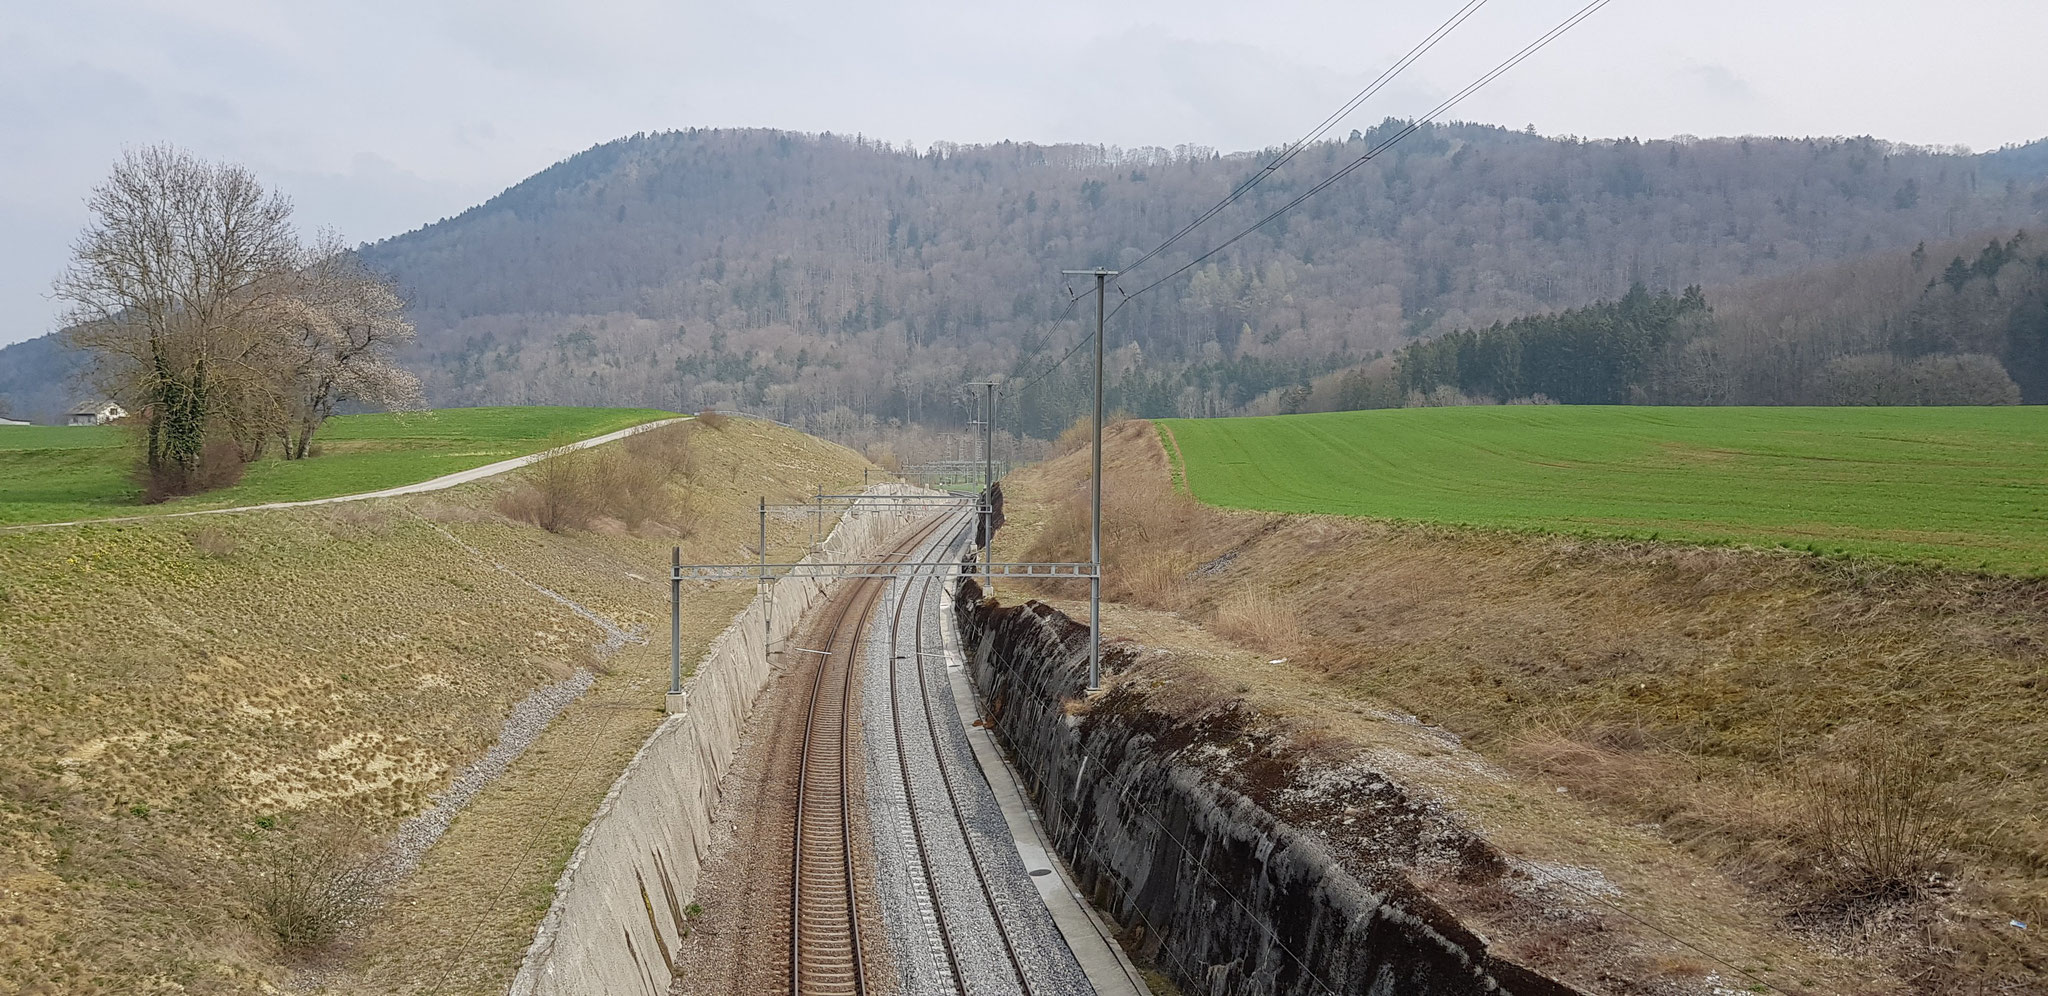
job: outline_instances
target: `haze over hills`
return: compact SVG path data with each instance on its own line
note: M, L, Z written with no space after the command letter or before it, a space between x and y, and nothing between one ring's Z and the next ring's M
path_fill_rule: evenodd
M1080 335L1060 269L1127 265L1266 163L1269 155L1009 143L909 151L857 138L757 130L695 130L624 137L562 161L470 211L363 249L410 294L421 343L410 359L434 404L543 403L749 407L829 431L868 419L950 422L960 417L958 384L986 374L1032 377ZM1154 415L1230 414L1273 392L1443 332L1619 297L1637 282L1656 289L1703 285L1717 307L1754 283L1866 256L1899 256L1918 245L2037 226L2048 213L2048 143L1977 155L1858 139L1574 140L1471 124L1428 126L1377 160L1185 276L1129 303L1114 320L1114 402ZM1392 121L1346 141L1313 147L1177 247L1123 282L1131 292L1269 213L1400 126ZM47 339L0 350L0 390L22 412L46 412L64 359ZM1025 430L1045 434L1071 418L1080 381L1060 376L1027 399Z

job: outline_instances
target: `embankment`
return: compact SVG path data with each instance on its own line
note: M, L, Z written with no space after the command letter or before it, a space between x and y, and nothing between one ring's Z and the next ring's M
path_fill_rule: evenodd
M1178 490L1160 435L1148 422L1110 426L1104 446L1103 589L1106 636L1146 642L1145 669L1162 673L1167 648L1187 659L1171 690L1200 678L1333 749L1374 754L1381 769L1466 815L1497 848L1531 862L1599 872L1593 905L1626 904L1603 931L1538 931L1532 942L1488 922L1485 899L1452 908L1527 963L1580 985L1607 975L1711 987L1711 975L1793 991L1968 994L2030 991L2048 964L2048 940L2034 927L2048 909L2048 752L2048 582L1865 558L1214 508ZM1010 475L1010 547L1032 562L1084 559L1088 548L1088 454L1080 451ZM1854 826L1876 828L1897 813L1927 829L1896 861L1839 828L1843 784L1887 784L1854 804ZM1636 956L1589 963L1580 953L1590 941L1628 930L1647 920ZM1413 460L1387 472L1432 479L1462 470ZM1446 743L1395 750L1417 720ZM1047 583L1031 591L1056 600L1086 591ZM1655 950L1661 935L1684 939L1674 951Z
M511 987L512 994L662 994L668 990L674 952L686 927L686 914L709 839L721 778L731 762L755 699L770 677L769 646L789 638L829 585L820 578L786 578L749 605L713 643L685 688L686 705L657 728L613 786L560 877L553 902ZM916 509L890 508L849 512L806 562L864 560L914 520ZM887 484L870 490L877 494L921 493L916 489Z
M1579 992L1490 952L1487 941L1392 870L1348 867L1317 838L1290 825L1254 797L1287 791L1304 769L1248 742L1255 739L1227 707L1195 723L1153 710L1135 683L1116 683L1091 701L1085 700L1086 630L1040 602L1008 607L982 601L979 587L966 581L955 603L960 631L991 720L1026 779L1057 848L1095 904L1111 913L1140 954L1187 991L1234 993L1566 994ZM1413 834L1418 807L1383 779L1375 787L1383 797L1366 820L1385 820L1400 842L1401 864L1433 863L1462 879L1499 878L1506 869L1484 842L1441 828Z

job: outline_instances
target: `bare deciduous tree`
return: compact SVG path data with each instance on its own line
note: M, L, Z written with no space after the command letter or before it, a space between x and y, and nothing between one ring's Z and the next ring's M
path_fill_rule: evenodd
M261 377L268 316L298 258L289 200L268 191L242 166L208 162L166 145L125 151L109 178L87 200L93 218L73 246L73 263L56 282L56 292L70 303L71 341L94 355L101 383L139 412L146 432L146 466L152 478L180 491L179 482L199 477L209 421L260 392L250 382Z

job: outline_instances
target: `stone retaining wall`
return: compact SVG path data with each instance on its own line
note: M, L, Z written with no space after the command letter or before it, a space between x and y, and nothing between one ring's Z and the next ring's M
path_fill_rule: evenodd
M1257 996L1357 994L1376 996L1577 996L1580 991L1498 957L1478 934L1395 874L1368 883L1338 861L1316 837L1293 828L1251 798L1217 781L1198 760L1217 753L1229 733L1197 728L1145 708L1140 695L1108 695L1082 705L1087 666L1087 627L1038 602L1006 607L983 601L978 586L963 581L955 605L965 652L994 729L1012 755L1039 810L1049 837L1091 900L1118 923L1127 942L1186 992ZM1112 648L1105 648L1105 670L1118 670Z

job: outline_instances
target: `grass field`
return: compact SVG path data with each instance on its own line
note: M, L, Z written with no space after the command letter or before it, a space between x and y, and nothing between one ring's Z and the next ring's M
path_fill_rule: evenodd
M264 502L303 500L383 489L452 473L672 415L658 410L554 407L443 409L427 413L350 415L332 418L315 438L316 456L303 461L263 460L250 466L241 482L231 488L152 506L142 505L131 475L138 458L132 431L121 426L0 428L0 526L200 509Z
M1868 555L2014 574L2048 573L2048 408L1722 408L1515 406L1388 410L1251 418L1159 421L1177 479L1208 505L1297 513L1323 513L1525 530L1784 546L1818 552Z

